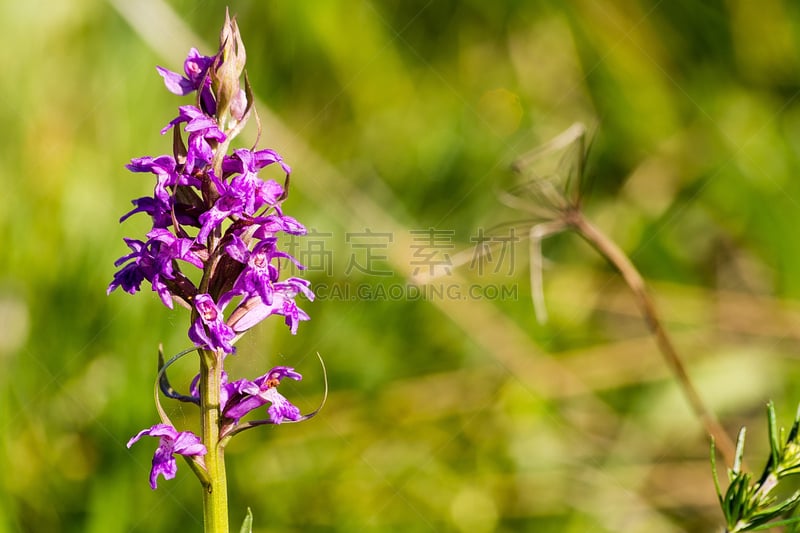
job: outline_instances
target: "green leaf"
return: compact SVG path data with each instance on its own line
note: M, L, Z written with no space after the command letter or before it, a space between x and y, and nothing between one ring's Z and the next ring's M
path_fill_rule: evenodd
M735 456L734 463L731 471L735 474L740 474L742 466L742 461L744 450L744 445L746 433L746 428L742 427L738 435Z
M723 503L723 497L719 481L718 476L716 465L716 454L715 441L712 435L710 449L711 463L711 467L713 478L714 483L716 491L720 505L724 504Z
M745 472L740 474L734 474L725 495L725 501L723 507L723 511L729 525L748 519L748 489L750 485L750 476Z
M780 460L781 452L781 447L778 434L776 417L775 413L774 404L771 399L767 405L768 423L768 428L771 452L772 465L778 465Z
M252 533L252 527L253 517L251 509L248 506L247 510L247 514L240 529L240 533Z
M797 409L795 419L792 428L788 437L786 441L794 441L798 434L798 430L800 430L800 405L799 403Z
M763 509L754 514L754 519L758 519L760 524L764 517L767 517L767 520L771 520L783 514L786 514L792 511L795 506L800 502L800 491L796 491L793 495L782 502L765 509Z
M788 519L779 521L771 522L767 524L763 524L750 530L751 531L759 531L773 528L783 526L794 524L800 522L800 517L794 517Z

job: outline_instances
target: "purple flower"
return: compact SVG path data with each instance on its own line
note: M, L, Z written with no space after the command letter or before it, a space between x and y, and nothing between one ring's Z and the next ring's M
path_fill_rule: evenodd
M201 227L195 239L201 243L205 241L214 229L216 229L226 218L236 216L243 213L246 200L242 198L240 192L230 187L224 181L216 179L212 174L212 179L221 195L216 201L212 208L200 215L199 220Z
M185 261L201 269L204 269L204 258L207 254L204 247L197 245L193 239L187 238L178 238L168 230L163 228L157 228L150 231L147 235L151 240L160 242L167 247L168 253L171 258Z
M178 432L172 425L162 424L157 424L148 429L143 430L128 441L127 445L128 449L143 436L147 435L160 438L159 445L154 454L150 476L150 485L152 489L157 489L157 478L160 473L166 479L172 479L176 476L177 465L174 455L178 454L186 456L204 456L207 452L206 448L201 442L198 436L190 432Z
M266 239L275 236L279 231L293 235L306 235L306 229L301 223L292 217L283 214L277 206L276 209L277 213L255 218L254 222L258 224L258 229L254 232L253 236L258 239Z
M211 88L211 79L207 76L208 70L214 63L215 56L202 56L195 48L191 48L184 64L185 77L179 74L159 66L155 67L160 75L161 75L168 90L174 94L184 96L194 91L201 89L201 100L202 106L207 113L213 115L216 110L215 100Z
M240 419L253 410L269 403L268 413L273 424L279 424L285 420L298 421L301 417L300 410L276 390L281 380L287 377L298 381L302 379L301 375L292 368L283 366L273 368L266 374L252 381L240 380L227 385L228 391L228 399L223 411L223 417L230 419L232 425L236 425Z
M239 275L235 282L231 291L223 296L222 301L229 302L234 296L243 295L246 299L257 294L265 304L271 304L274 290L274 283L278 282L280 272L278 266L273 263L273 259L285 258L291 261L300 269L305 268L293 256L277 249L277 239L271 238L263 240L256 245L252 252L241 248L245 245L238 236L234 236L234 241L226 250L230 256L238 261L247 263L246 267Z
M132 200L132 204L136 207L124 215L120 218L120 222L124 221L135 213L142 212L146 213L152 218L153 224L153 228L165 228L172 224L172 214L169 205L154 197L143 197Z
M179 185L196 185L200 183L194 178L190 179L179 174L176 169L176 161L172 156L164 155L156 158L147 156L139 158L132 159L130 164L126 165L129 170L136 173L145 172L151 172L157 176L157 181L154 196L163 203L167 207L171 206L171 194L166 187L173 187Z
M193 105L179 106L179 115L161 130L162 134L181 123L186 122L185 131L189 133L188 142L188 150L184 167L184 172L190 174L195 170L209 164L213 158L214 152L210 142L219 143L225 141L227 137L219 128L215 119ZM198 161L203 165L197 165Z
M279 272L278 267L271 263L274 257L289 257L286 253L277 251L274 240L265 240L258 243L250 254L246 267L239 276L234 284L233 291L252 296L256 294L260 296L263 302L268 304L272 303L273 283L278 282Z
M214 60L214 56L202 56L196 48L191 48L184 64L185 77L159 66L155 67L159 73L164 79L165 84L168 90L174 94L184 96L194 91L199 89L205 78L209 67L211 66Z
M195 298L194 304L199 316L192 325L189 331L189 338L199 347L214 350L220 349L229 354L234 353L235 348L230 344L236 334L233 329L224 322L222 310L215 304L212 297L208 294L198 294Z
M238 149L230 156L226 156L223 162L223 170L227 173L237 173L241 174L252 173L256 173L263 168L274 163L279 163L286 175L291 174L291 168L278 153L270 149L265 149L254 152L246 149Z
M278 183L273 180L266 182L257 177L255 173L247 172L231 178L229 189L244 201L243 212L248 215L254 215L257 210L266 204L274 205L283 192L283 188Z
M299 293L304 294L310 301L314 301L314 295L310 288L310 282L299 278L291 277L282 282L273 283L272 302L268 304L262 300L260 296L255 296L243 301L231 316L232 320L231 326L235 332L242 332L251 328L269 316L274 315L282 315L292 334L296 334L299 322L309 320L309 316L297 306L294 300ZM222 298L228 298L227 294Z
M211 174L211 179L220 195L211 209L199 216L201 228L196 238L199 242L205 241L212 231L216 228L227 218L234 218L240 216L253 216L259 209L265 205L275 206L276 211L278 198L283 194L283 187L273 180L264 182L253 173L247 172L234 177L228 182ZM276 215L271 215L267 217L257 217L253 219L260 224L268 223L277 224L272 218ZM293 228L292 223L285 223L279 227Z
M147 243L137 240L124 238L132 252L116 261L114 265L118 267L127 262L131 261L116 273L107 290L107 295L118 287L122 287L126 292L133 294L140 290L141 282L146 279L151 283L153 291L157 292L165 306L173 308L172 295L164 280L171 280L175 278L172 261L174 257L170 252L169 247L151 238Z
M116 261L114 265L118 267L124 263L132 259L133 261L127 264L115 274L113 279L107 289L107 295L119 287L130 294L134 294L140 290L141 283L145 278L144 270L141 267L145 247L145 243L138 240L125 238L124 240L132 252Z
M265 149L254 152L253 155L257 168L262 168L274 163L279 163L284 173L287 175L291 174L291 168L278 153L270 149Z
M241 263L246 263L251 253L246 243L243 241L238 233L232 231L231 237L231 241L226 245L225 250L226 254L233 259Z

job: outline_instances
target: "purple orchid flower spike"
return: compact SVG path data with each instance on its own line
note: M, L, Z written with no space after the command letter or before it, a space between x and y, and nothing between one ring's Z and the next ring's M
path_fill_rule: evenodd
M160 474L167 480L175 478L177 470L177 465L174 455L177 454L187 456L202 456L207 453L207 449L201 442L198 436L188 431L178 432L173 426L166 424L158 424L139 432L127 442L128 449L144 435L160 438L159 445L154 454L150 476L150 487L155 490L157 486L157 479Z
M305 269L292 255L280 249L278 234L305 235L306 229L300 222L283 213L282 204L287 198L291 168L274 149L230 149L232 140L243 131L250 116L255 116L253 92L244 69L246 55L237 23L227 15L216 54L207 57L192 47L183 64L183 74L156 67L167 89L178 96L194 96L160 132L172 134L171 154L132 158L126 168L133 173L150 174L154 182L151 194L133 199L133 208L120 218L121 223L139 212L149 217L151 224L144 237L124 239L130 251L114 263L117 269L107 290L108 294L119 288L128 293L137 293L146 281L169 309L177 302L191 312L188 337L194 346L166 359L161 348L158 353L158 372L155 382L156 407L162 422L140 432L128 441L129 448L144 436L159 438L150 473L150 486L155 490L159 476L172 480L177 472L176 456L183 455L202 484L205 532L228 531L227 490L223 449L233 435L259 425L307 420L320 410L302 416L299 409L277 390L283 378L299 380L303 377L291 367L278 366L254 380L244 379L229 382L225 366L227 355L235 353L234 343L244 332L272 314L283 316L293 335L308 315L296 306L295 297L302 293L311 301L315 297L307 281L292 277L281 279L283 264ZM202 420L202 438L189 431L177 431L162 403L165 398L198 406ZM175 361L194 353L199 371L185 395L171 385L166 371ZM266 405L266 419L239 423L243 416ZM259 175L267 166L286 175L282 183Z

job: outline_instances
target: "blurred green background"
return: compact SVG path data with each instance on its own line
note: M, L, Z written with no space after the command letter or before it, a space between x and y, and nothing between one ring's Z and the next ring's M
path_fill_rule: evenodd
M275 364L295 366L306 378L281 390L308 412L322 399L323 377L315 352L325 357L331 393L323 412L310 422L247 431L228 446L231 518L236 528L250 505L257 531L537 531L712 531L721 524L709 471L707 440L673 382L626 289L605 262L571 234L546 241L545 291L551 320L542 326L533 317L524 238L482 273L463 264L433 282L456 292L422 298L388 293L431 256L455 258L482 229L527 217L502 209L495 193L515 158L580 120L594 132L586 213L627 251L651 283L652 290L697 385L732 436L746 423L750 466L760 468L767 448L763 411L768 398L776 400L781 424L788 426L800 396L797 361L800 332L800 179L800 4L788 1L510 1L308 2L229 1L247 47L249 73L265 128L259 145L280 151L293 167L293 191L284 208L319 234L297 242L297 253L324 260L306 276L329 291L305 308L313 318L292 338L279 320L267 321L243 339L230 371L236 377L254 377ZM154 65L180 70L189 45L212 54L227 4L215 1L7 1L0 2L2 164L0 168L0 429L0 532L202 531L199 486L182 461L176 478L151 491L146 480L155 440L124 448L131 435L157 421L151 394L159 342L171 354L186 348L187 314L166 309L152 292L104 295L127 236L140 237L149 227L141 215L118 225L132 198L152 193L152 178L124 170L129 158L170 152L170 139L157 133L187 101L166 92ZM192 407L172 406L175 423L190 429L196 421ZM508 289L506 297L458 292L472 285ZM176 385L196 372L188 357L175 368ZM435 248L422 248L430 228L439 233Z

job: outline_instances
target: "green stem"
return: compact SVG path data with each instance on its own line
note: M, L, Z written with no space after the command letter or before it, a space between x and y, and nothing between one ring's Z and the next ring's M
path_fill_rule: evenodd
M201 368L200 376L201 428L202 440L207 449L205 463L209 478L209 482L203 489L204 529L205 533L229 533L228 517L227 486L224 456L224 447L220 443L219 435L221 375L222 369L222 354L208 350L200 350Z

